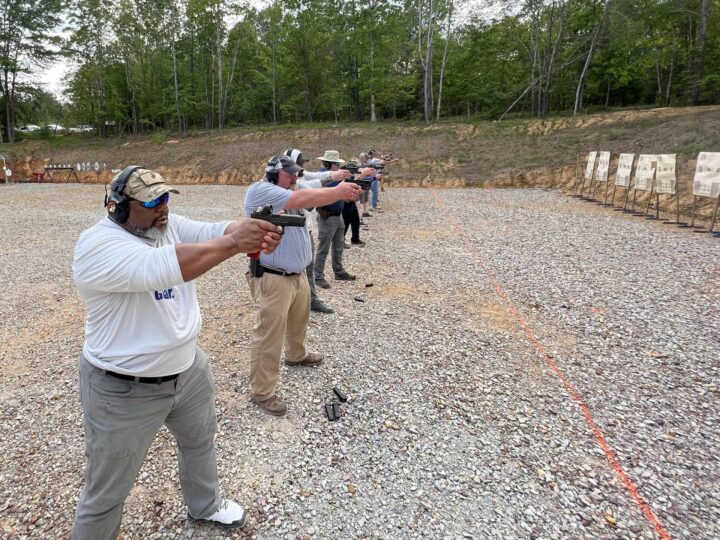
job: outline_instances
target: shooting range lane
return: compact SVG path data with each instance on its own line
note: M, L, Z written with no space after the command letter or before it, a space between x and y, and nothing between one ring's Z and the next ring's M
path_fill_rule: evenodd
M720 537L720 503L716 500L720 433L717 404L719 242L705 235L695 235L539 190L450 190L438 192L465 236L461 239L428 189L389 189L380 195L383 212L366 219L369 228L360 232L368 246L345 250L344 266L359 279L354 282L335 282L327 262L331 289L318 291L336 314L311 314L308 347L327 356L320 368L283 368L278 393L290 403L287 418L270 418L248 402L249 333L255 321L245 275L248 257L235 257L196 280L204 322L199 341L210 357L215 377L219 432L216 441L222 489L250 510L246 535L273 539L307 535L311 538L543 538L660 538L610 466L580 407L535 348L477 262L478 257L495 277L536 337L587 406L618 462L672 538L710 539ZM82 416L77 397L77 360L82 343L84 310L70 277L70 263L77 234L103 216L102 185L21 184L5 186L0 206L1 267L0 416L4 429L0 448L0 536L68 537L84 468ZM129 537L187 538L190 529L177 478L177 460L171 435L162 428L127 502L122 532ZM170 209L191 219L219 220L242 215L244 186L182 185ZM338 384L348 395L340 421L328 422L322 406ZM217 528L196 525L193 538L218 538Z
M552 356L548 354L544 347L528 324L496 277L476 253L471 242L454 218L452 213L447 207L441 196L436 190L433 194L444 215L455 231L462 239L467 249L492 285L505 308L508 310L539 355L560 380L570 396L578 405L598 444L602 449L609 464L620 478L635 502L662 539L670 539L669 535L648 504L639 493L635 484L629 477L618 461L615 451L610 447L600 429L597 425L589 408L565 374L555 363Z
M558 398L569 395L587 425L586 435L594 440L629 496L660 538L669 538L668 529L679 537L714 538L717 532L718 505L710 477L717 479L718 413L716 404L718 356L717 281L720 250L709 240L698 241L690 235L642 223L631 222L595 211L587 212L574 201L557 200L558 194L518 191L432 192L432 197L442 216L460 238L467 255L480 271L479 284L489 284L523 336L559 381ZM454 266L464 264L452 247Z

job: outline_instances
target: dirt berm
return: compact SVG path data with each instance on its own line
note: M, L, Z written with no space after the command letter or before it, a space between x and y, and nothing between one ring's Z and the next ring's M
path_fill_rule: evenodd
M720 151L720 106L626 110L572 117L555 117L541 120L513 119L500 122L442 123L426 127L412 124L351 124L346 127L323 127L299 128L280 126L230 129L222 131L195 132L182 138L159 132L149 136L111 139L62 137L52 141L30 140L2 148L9 160L15 182L29 179L49 164L101 163L106 165L107 171L78 172L79 182L106 183L112 175L110 171L134 163L152 167L175 184L247 184L261 177L264 163L270 155L291 146L300 148L309 159L322 155L326 149L337 149L345 159L372 148L396 158L389 166L391 186L493 187L533 187L556 188L571 191L584 166L585 155L592 150L612 151L611 188L618 153L677 154L678 189L683 213L689 212L693 203L690 186L699 151ZM707 218L712 211L712 201L700 200L698 211ZM660 197L663 211L675 210L672 197ZM648 195L638 191L638 203L644 209ZM319 160L307 163L310 170L320 166ZM55 181L64 181L67 174L54 174ZM624 192L620 188L615 197L622 199ZM604 197L604 185L595 194Z

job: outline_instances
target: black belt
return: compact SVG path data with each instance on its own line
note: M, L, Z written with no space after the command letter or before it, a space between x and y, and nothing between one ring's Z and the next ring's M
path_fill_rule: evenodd
M341 212L334 212L322 211L323 210L319 211L320 216L324 219L326 219L329 217L336 217L341 215Z
M264 273L268 273L283 276L291 276L298 275L298 272L287 272L270 268L263 266L262 268Z
M126 380L138 383L155 384L161 384L161 383L177 379L180 376L177 374L159 377L138 377L129 375L121 374L110 371L104 371L105 374L119 379Z

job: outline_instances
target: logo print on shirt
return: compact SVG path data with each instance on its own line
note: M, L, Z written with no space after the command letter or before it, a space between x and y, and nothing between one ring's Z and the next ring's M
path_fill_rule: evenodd
M162 291L154 291L154 295L156 300L170 299L174 299L176 297L174 297L172 288L169 288Z

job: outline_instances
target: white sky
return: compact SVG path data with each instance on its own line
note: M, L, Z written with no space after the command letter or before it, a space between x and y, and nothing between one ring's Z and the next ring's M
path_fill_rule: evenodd
M54 63L46 69L43 77L41 77L41 83L45 90L52 93L62 102L66 102L68 101L65 97L66 85L65 80L72 71L72 66L67 59L63 59Z

